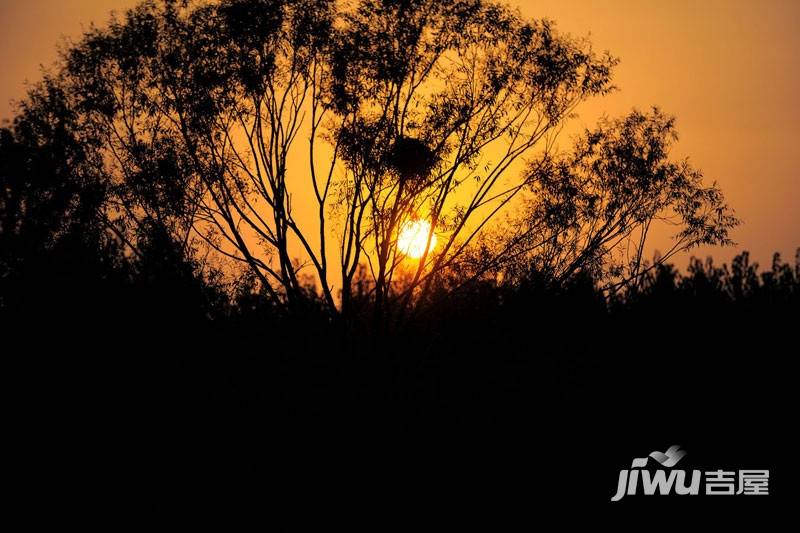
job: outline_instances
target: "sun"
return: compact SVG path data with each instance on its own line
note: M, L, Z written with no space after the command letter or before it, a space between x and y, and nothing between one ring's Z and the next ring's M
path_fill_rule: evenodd
M400 251L405 255L411 258L416 259L420 258L425 254L429 236L430 234L431 238L429 250L433 250L436 244L436 233L431 234L431 226L429 222L425 220L410 220L402 225L399 232L397 244Z

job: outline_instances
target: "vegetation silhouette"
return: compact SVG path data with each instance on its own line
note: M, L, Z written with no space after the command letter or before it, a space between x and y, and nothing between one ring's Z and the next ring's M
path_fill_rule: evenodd
M474 453L495 463L475 463L470 485L496 486L501 469L545 473L551 488L533 488L542 498L571 490L557 468L590 449L622 461L656 439L685 438L702 449L730 448L739 424L760 422L766 410L785 403L785 389L775 382L800 317L800 250L793 266L776 259L762 274L743 252L728 266L694 260L684 274L668 263L675 254L702 244L731 244L729 232L738 222L719 190L688 163L670 158L675 120L656 108L606 120L579 136L568 153L554 152L552 140L579 103L612 90L613 56L595 53L588 42L560 34L549 21L526 21L511 9L486 1L370 0L348 3L309 0L225 0L199 4L175 1L143 3L65 50L57 68L31 90L11 125L0 130L0 308L5 346L48 355L46 369L30 370L24 353L12 356L24 385L43 393L36 408L55 424L55 413L79 413L58 427L67 432L125 434L138 453L131 470L162 471L166 463L190 477L203 447L235 443L231 466L274 462L261 446L277 444L306 458L301 470L337 468L334 456L380 461L379 454L400 452L384 474L394 480L443 470L454 487L465 474L458 467ZM410 267L397 246L398 229L415 216L431 221L427 252ZM665 219L677 227L673 248L648 262L645 257L648 232ZM580 497L605 499L615 477L605 463ZM393 435L393 443L355 452L344 443L363 435ZM656 426L645 422L666 403L676 416ZM294 217L302 197L312 205L313 222ZM730 403L717 403L713 382L734 393ZM749 437L751 457L768 447L757 435ZM525 462L529 452L553 459L546 465ZM768 424L762 436L775 439L778 429ZM441 246L429 247L435 231Z
M578 140L571 157L552 153L555 136L581 101L610 92L615 58L594 52L589 42L558 33L549 21L524 21L518 13L492 2L366 1L351 4L304 0L229 0L207 3L145 2L66 49L56 70L31 92L14 126L5 133L14 142L62 150L59 179L75 188L71 194L94 194L94 204L87 200L99 246L116 249L116 262L137 263L154 232L179 247L177 256L195 264L197 277L227 282L228 293L248 276L258 281L252 288L286 311L322 300L330 317L351 321L354 284L366 284L377 327L391 327L447 279L460 274L466 259L480 276L502 264L509 266L534 264L560 281L582 270L624 283L638 276L647 234L654 219L669 219L679 228L673 253L701 244L727 244L729 229L738 224L716 186L703 186L701 174L686 163L669 160L669 148L675 137L674 120L657 109L604 123ZM421 218L431 223L423 257L411 262L397 246L399 231L408 220ZM518 200L530 204L512 224L518 231L487 235L498 214L508 214ZM317 216L297 217L298 201ZM620 257L635 239L636 257ZM430 246L436 232L440 246Z

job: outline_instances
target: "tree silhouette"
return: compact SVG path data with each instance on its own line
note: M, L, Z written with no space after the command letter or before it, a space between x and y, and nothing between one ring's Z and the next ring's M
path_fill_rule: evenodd
M639 281L644 271L658 267L676 254L702 244L730 245L729 231L739 223L716 184L704 186L702 173L691 166L688 160L674 161L669 158L670 150L677 137L673 119L654 107L649 113L634 111L622 119L603 119L598 127L579 136L571 152L564 154L546 154L529 164L527 185L530 191L526 204L510 225L515 231L501 231L484 239L482 248L474 251L466 268L472 277L502 274L505 279L516 279L534 269L555 283L561 283L579 271L588 274L608 289L615 289ZM667 223L677 229L671 248L645 266L644 255L648 232L657 223Z
M56 294L48 294L67 279L77 280L103 276L117 255L112 243L106 240L100 215L105 197L105 186L96 174L83 174L79 169L92 157L92 146L85 143L74 123L75 116L69 110L65 94L54 80L47 79L32 91L11 128L0 129L0 309L27 307L26 302L44 306L47 302L39 297L46 294L57 300Z
M449 230L443 250L421 260L415 277L441 269L470 239L461 237L469 219L492 203L504 205L516 191L490 195L510 163L540 142L583 98L608 91L613 58L593 55L588 44L557 35L548 23L526 23L506 8L473 2L363 2L347 8L327 2L267 2L251 0L220 2L193 8L174 2L144 3L104 30L94 29L65 55L65 66L56 79L77 119L76 128L96 145L101 157L93 163L109 188L106 222L134 255L138 253L138 240L148 223L163 227L188 249L199 241L223 256L246 265L275 300L290 302L303 297L304 288L290 244L297 244L303 260L312 263L320 290L331 309L337 308L328 261L331 224L339 234L342 307L347 307L358 266L366 259L373 279L375 302L387 299L398 262L397 227L410 216L429 216L436 231ZM318 227L301 228L293 213L292 193L310 185L319 208ZM288 159L304 124L310 130L306 168L289 169ZM477 163L492 143L502 142L504 154L484 176L476 176ZM449 200L471 178L481 181L461 210ZM332 145L329 161L319 170L315 149L322 139Z
M30 92L11 128L0 128L0 306L5 317L23 321L48 317L58 321L83 316L87 319L118 313L123 316L174 314L187 318L207 315L220 303L221 293L216 282L218 273L211 266L203 264L203 256L185 248L164 225L143 221L131 237L111 220L122 189L102 175L102 152L88 130L80 125L83 116L72 107L59 79L48 77ZM138 191L126 193L143 199L154 191L142 185Z
M351 315L354 295L366 296L378 317L430 296L468 268L467 281L502 267L508 273L541 270L558 283L579 272L623 284L641 275L641 257L650 223L673 210L681 227L675 251L701 243L725 243L734 220L715 187L703 187L700 174L685 163L671 163L666 156L674 135L673 122L658 111L605 122L578 141L571 157L552 153L553 140L579 103L610 91L615 58L594 52L589 42L559 34L549 21L527 21L509 8L483 1L376 0L342 3L313 0L223 0L199 5L174 1L144 2L102 29L94 28L65 52L60 67L37 91L58 94L58 104L32 95L26 113L51 117L84 157L61 158L62 170L97 187L96 199L81 193L80 207L91 214L99 245L115 247L122 261L142 262L145 248L152 254L153 234L193 265L198 277L251 277L276 306L290 309L321 298L329 313ZM398 248L398 233L408 221L422 218L431 224L423 256L413 261ZM512 210L519 197L526 207L510 229L491 220ZM638 231L637 253L622 264L613 254ZM297 217L298 201L316 217Z

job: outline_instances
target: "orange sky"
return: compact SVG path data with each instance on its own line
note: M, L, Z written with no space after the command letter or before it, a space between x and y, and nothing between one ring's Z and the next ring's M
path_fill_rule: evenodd
M800 0L737 1L703 0L638 1L634 0L512 0L527 17L547 17L557 21L560 30L577 35L590 35L597 50L608 49L622 60L614 79L621 91L584 105L572 129L593 125L599 114L621 115L634 106L645 108L654 103L678 117L679 155L688 155L709 179L717 180L744 224L733 232L740 249L748 249L764 265L776 250L791 258L800 241L800 108L795 101L800 93ZM76 37L92 21L105 22L108 11L133 6L137 0L0 0L0 120L12 117L10 100L22 97L26 81L37 80L41 63L47 65L55 58L56 45L65 37ZM727 260L736 250L702 250L693 253ZM666 241L657 239L652 245L663 249ZM561 148L569 146L568 138L563 138Z

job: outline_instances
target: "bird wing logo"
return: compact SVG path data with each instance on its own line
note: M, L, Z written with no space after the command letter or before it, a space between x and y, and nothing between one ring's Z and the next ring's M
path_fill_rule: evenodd
M649 458L652 458L664 467L670 468L677 464L687 453L677 445L673 445L664 452L655 451L649 454L648 457L640 458L635 458L632 463L632 468L645 467Z

